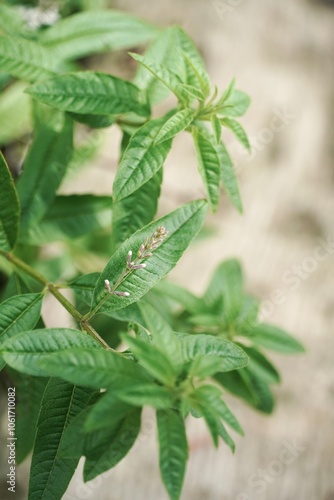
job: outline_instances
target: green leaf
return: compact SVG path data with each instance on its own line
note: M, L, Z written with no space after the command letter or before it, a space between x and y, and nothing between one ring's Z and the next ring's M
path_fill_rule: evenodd
M28 37L33 35L32 31L27 25L26 21L23 19L22 14L19 10L5 5L0 5L0 26L1 30L7 34L16 36L21 37Z
M193 314L196 314L202 311L205 311L205 305L203 301L199 298L184 288L169 281L164 280L157 285L156 290L162 293L162 295L167 297L171 299L177 303L183 306L185 310Z
M24 294L32 292L30 288L25 281L20 275L15 272L14 271L7 282L6 286L2 295L2 301L4 301L14 296L15 296Z
M183 419L178 412L171 410L159 410L157 414L158 435L159 443L160 469L162 478L171 500L179 500L186 468L186 464L188 457L188 446L184 423Z
M185 102L188 102L188 104L192 103L193 100L196 99L200 102L204 102L204 97L201 91L190 85L184 84L179 84L176 88L178 95L182 96L182 100Z
M148 116L151 111L141 92L136 86L129 82L111 75L97 72L85 71L61 75L35 84L29 87L26 91L36 99L44 103L61 110L82 114L102 115L119 114L133 112L141 116Z
M29 242L35 244L44 244L59 240L72 240L86 234L90 234L106 227L111 224L111 212L112 198L107 196L96 196L88 194L81 195L57 196L50 208L38 225L31 227L28 237Z
M216 144L219 144L221 141L222 129L220 120L218 119L216 115L212 115L211 120L211 124Z
M211 407L233 430L242 435L244 434L242 429L239 423L234 415L223 400L221 398L222 395L220 390L216 387L212 385L204 385L196 389L196 394L206 401L207 405Z
M0 95L0 113L2 126L0 128L0 146L5 145L18 139L30 132L32 126L31 111L31 97L24 93L27 84L22 82L16 81L3 90Z
M53 48L61 59L77 59L94 53L111 51L135 47L142 44L146 43L154 38L159 32L154 26L145 21L143 21L126 13L108 10L100 11L90 11L73 15L56 23L56 24L43 32L40 37L40 41L47 47Z
M243 349L250 358L249 366L254 374L255 373L269 384L274 383L280 383L280 376L278 372L271 362L259 351L253 348L242 346Z
M132 136L128 146L123 155L117 171L113 187L113 191L114 201L118 201L128 196L137 190L148 181L160 170L164 163L171 146L172 141L168 140L156 145L155 140L160 131L169 117L169 113L163 117L150 121L138 129L138 131Z
M141 409L133 409L121 422L118 426L110 429L109 436L105 436L105 431L102 431L105 437L100 441L96 433L88 435L85 440L85 451L86 459L84 467L84 480L88 481L94 478L98 475L113 467L119 463L131 449L137 438L140 430L141 418Z
M239 262L235 259L229 259L220 264L215 271L213 277L203 298L209 306L213 306L222 296L224 316L230 321L236 318L243 304L243 279L242 270Z
M253 407L264 413L269 414L273 411L274 405L274 399L266 380L259 376L256 368L253 372L248 366L241 370L229 372L230 373L219 373L215 374L215 379L233 394L241 398Z
M5 72L20 79L31 82L38 80L52 77L55 71L57 71L59 65L53 53L49 50L32 41L15 38L0 36L0 63L1 71Z
M0 249L6 251L11 250L14 246L17 238L19 222L19 203L18 198L12 177L6 162L0 150L0 182L1 186L0 207Z
M150 381L147 382L132 380L127 383L118 384L116 388L113 384L112 389L114 395L121 400L133 406L150 406L157 409L164 409L173 407L175 403L172 392L167 388Z
M235 443L229 435L221 421L221 417L217 411L212 405L212 397L208 398L206 392L197 390L191 395L191 400L194 407L204 418L211 435L213 442L215 447L218 447L218 441L220 436L230 448L234 453L235 449Z
M174 368L174 374L178 374L182 368L182 359L180 346L178 338L172 330L170 326L154 306L141 300L138 305L143 317L145 324L150 332L154 343L168 358L171 364Z
M135 53L130 53L131 57L143 66L147 70L158 80L163 84L173 93L180 99L182 100L182 95L178 93L178 86L182 82L177 74L170 69L153 61L146 57Z
M71 349L76 348L90 348L91 350L98 349L102 349L100 345L88 335L80 331L71 329L61 328L45 328L24 332L9 339L0 346L0 352L8 365L21 372L37 376L49 376L47 369L40 368L38 362L43 359L49 359L51 353L67 352Z
M68 283L68 286L74 291L77 296L81 300L87 304L90 305L92 301L93 292L100 274L97 272L93 272L95 273L90 273L79 277L72 281Z
M112 219L112 248L115 250L128 238L136 231L152 221L156 213L161 190L162 176L162 167L149 180L133 193L117 202L113 204Z
M220 121L217 119L218 122L224 125L230 129L234 134L239 141L245 148L248 152L251 152L251 147L247 136L242 126L235 120L231 118L225 118Z
M35 227L45 214L53 202L56 196L56 192L64 176L68 165L72 157L73 145L72 139L73 131L73 124L72 120L66 118L48 125L45 124L39 128L24 163L23 172L17 184L17 189L21 205L21 232L23 236L29 231L30 227Z
M0 346L8 339L24 331L34 328L40 316L43 295L37 293L35 294L31 293L12 297L0 304ZM0 369L4 367L4 362L0 355Z
M14 370L9 371L10 378L15 385L16 405L16 420L15 435L17 439L16 444L16 460L18 464L22 463L27 456L31 452L34 443L38 418L43 395L48 379L24 375Z
M76 468L79 457L72 459L62 459L59 455L60 446L63 435L72 418L80 412L86 405L92 393L87 389L74 386L58 379L51 379L47 385L44 394L41 409L38 420L38 424L31 467L29 487L29 499L34 500L46 500L52 498L61 498L65 492L72 476Z
M170 361L157 347L153 345L127 335L123 335L122 338L130 348L132 352L139 362L147 371L151 375L160 382L168 386L173 386L175 383L177 373Z
M240 347L233 343L216 336L205 334L180 334L179 338L181 345L184 362L190 362L199 356L212 356L221 358L221 362L218 370L222 372L239 369L247 365L248 361L248 357Z
M232 162L226 148L221 141L216 147L217 148L217 152L220 158L221 170L221 180L225 191L230 198L233 203L240 213L244 212L243 211L238 185L238 182L234 170Z
M247 110L250 104L250 99L248 95L241 91L233 88L229 96L225 98L222 106L219 110L219 114L229 117L234 117L243 115Z
M111 312L125 307L138 300L144 295L175 266L185 250L202 225L206 211L206 202L199 200L182 206L170 214L150 224L137 232L122 244L109 261L100 276L95 288L92 308L99 307L102 300L103 306L100 312L106 311ZM161 244L153 251L153 255L148 259L146 267L127 274L120 285L120 290L130 293L129 297L120 297L112 294L105 302L106 292L104 282L106 278L116 283L125 270L129 250L133 250L133 255L136 255L141 245L147 238L151 238L154 232L160 226L164 226L169 232Z
M264 323L262 323L250 328L247 332L247 334L252 342L256 344L271 350L286 354L292 354L304 352L306 351L300 342L299 342L285 331L275 326Z
M175 112L164 124L155 138L154 142L156 145L162 142L173 138L180 132L186 129L192 122L195 114L194 110L189 108L179 111Z
M209 203L213 212L217 211L219 199L219 188L221 172L220 159L215 148L210 140L200 132L200 130L194 127L192 133L194 141L197 157L199 171L203 181L206 190Z
M126 416L132 408L134 407L116 398L112 390L108 390L102 397L90 410L84 424L84 430L87 432L91 432L116 425Z
M183 52L183 56L185 60L187 73L187 83L200 90L204 98L204 99L208 97L210 93L211 86L209 78L203 64L202 60L198 53L198 58ZM182 33L188 38L186 34L183 31Z
M133 386L149 383L150 379L142 367L118 353L101 349L86 348L61 349L51 355L40 356L36 364L42 368L44 372L52 376L58 376L72 383L76 382L81 385L98 389L102 387L112 387L116 396L116 390L133 383Z

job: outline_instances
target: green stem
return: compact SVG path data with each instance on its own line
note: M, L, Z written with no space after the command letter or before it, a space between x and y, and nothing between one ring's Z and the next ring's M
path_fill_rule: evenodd
M10 262L15 266L19 268L34 279L46 287L49 292L56 298L71 315L74 318L79 322L82 328L96 340L106 349L111 350L110 346L105 342L102 338L89 323L85 317L80 313L58 289L55 285L48 281L44 276L11 253L1 251L1 254Z

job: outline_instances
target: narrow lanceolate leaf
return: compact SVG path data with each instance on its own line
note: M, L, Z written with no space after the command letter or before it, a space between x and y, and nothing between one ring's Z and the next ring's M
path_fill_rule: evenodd
M155 175L149 180L133 193L119 201L113 204L112 217L112 246L114 250L135 232L152 221L156 213L161 189L162 177L163 171L161 167Z
M27 456L32 450L35 438L38 417L40 410L41 403L43 395L48 379L46 378L29 376L20 373L15 370L10 370L9 373L11 379L15 385L16 391L16 424L15 435L17 439L16 446L16 459L18 464L22 463Z
M25 294L27 294L31 292L30 288L25 281L20 275L15 272L13 272L8 281L2 295L2 300L4 301L14 296Z
M224 99L223 106L219 110L219 114L229 117L235 117L243 115L247 110L250 104L250 99L248 95L241 91L233 88L230 91L228 96Z
M30 86L26 92L38 100L60 110L83 114L102 115L121 114L131 112L141 116L149 116L150 109L141 92L136 86L129 82L111 75L97 72L91 72L85 71L61 75Z
M221 141L216 147L216 149L220 159L221 171L221 180L225 191L233 203L240 213L243 211L241 199L239 191L238 183L231 159L224 144Z
M118 201L128 196L137 190L154 176L162 167L164 163L171 146L171 140L167 140L160 144L155 145L155 140L161 129L168 119L169 115L164 116L164 117L150 121L144 125L132 136L127 148L123 155L119 166L117 172L113 187L114 201Z
M166 355L155 346L151 344L125 334L122 338L126 343L140 364L156 379L163 384L169 386L173 386L176 380L177 372Z
M250 359L249 365L254 373L258 374L260 378L261 378L270 384L273 383L280 383L280 376L278 372L271 362L259 351L257 349L248 347L242 347Z
M31 227L36 225L42 218L52 204L56 196L56 192L65 174L68 165L72 157L73 145L73 124L71 119L64 118L63 122L57 123L53 123L48 126L44 124L37 132L36 136L31 146L23 166L23 172L19 179L17 186L18 193L21 205L21 231L22 235L27 233Z
M58 68L58 64L54 54L49 50L32 41L15 38L0 36L0 63L1 71L5 72L22 80L33 82L37 80L52 77L54 73Z
M171 500L178 500L180 496L186 468L186 464L188 457L188 446L184 422L181 416L178 412L171 410L159 410L157 413L158 437L159 443L160 469L162 478Z
M234 134L241 144L245 147L247 151L251 152L251 147L247 136L245 131L239 122L231 118L227 118L222 119L220 123L224 125L230 129Z
M217 145L221 141L222 129L221 123L219 119L218 119L216 115L213 115L211 118L211 125L216 143Z
M214 146L210 140L201 133L202 132L195 127L192 132L197 155L198 166L207 194L209 203L212 211L216 211L218 207L221 171L220 160L219 156Z
M199 200L182 206L170 214L150 224L137 232L122 244L112 257L101 274L95 288L92 308L98 308L103 304L101 311L107 311L111 312L124 307L138 300L145 294L174 267L193 238L199 230L204 220L206 209L206 202ZM109 280L112 286L121 276L126 268L127 256L130 249L135 257L141 245L145 242L146 238L150 238L159 226L164 226L169 233L146 261L146 267L131 272L122 279L118 290L128 292L129 296L121 296L111 295L106 299L105 279Z
M243 304L243 279L242 270L239 262L234 259L229 259L220 264L215 271L212 279L204 296L204 300L209 306L213 306L221 298L223 302L223 310L226 318L232 320L237 316Z
M141 418L141 408L133 408L118 424L105 429L87 435L85 439L84 452L86 459L84 467L84 480L88 481L118 464L125 456L129 452L136 440L140 430Z
M190 292L186 289L180 286L168 281L163 281L157 285L156 289L164 296L183 306L185 310L193 314L197 314L206 311L206 305L203 300L199 298Z
M9 339L0 346L0 352L8 364L15 369L21 372L37 376L49 376L47 371L38 366L38 361L44 357L48 359L50 354L65 350L66 352L70 349L77 348L101 349L100 345L88 335L76 330L61 328L48 328L44 329L38 329L21 333Z
M264 323L261 323L252 328L252 326L247 333L247 334L254 343L271 350L286 354L290 354L304 352L305 350L302 344L285 331L275 326Z
M220 390L216 387L212 385L204 385L196 389L196 394L206 401L208 406L210 406L219 416L222 419L234 430L239 434L243 435L243 431L239 423L234 415L223 400L221 398L222 395Z
M83 195L71 195L67 196L58 196L39 224L31 226L28 237L30 243L40 244L60 240L72 240L86 234L94 232L110 226L111 220L111 212L112 198L105 196Z
M1 187L0 204L0 250L8 251L12 249L15 244L17 238L19 222L19 203L18 198L12 177L6 162L0 150L0 183Z
M144 56L134 53L130 53L130 55L157 79L179 98L183 96L179 94L177 90L178 87L182 82L177 74L167 67L155 62Z
M65 431L71 421L79 412L85 408L92 394L91 390L78 387L58 379L50 379L46 387L39 416L31 467L29 487L29 500L46 500L52 498L62 498L78 463L79 457L71 459L62 459L59 455L61 441Z
M132 48L145 43L153 39L159 32L159 30L147 22L122 12L112 11L91 11L80 13L58 22L53 26L43 32L40 37L40 42L47 47L53 48L61 59L77 59L94 53L112 51L121 49Z
M179 338L181 346L184 362L190 362L199 357L212 357L221 359L220 365L216 371L222 372L239 369L247 365L248 361L248 357L240 347L233 343L219 337L207 334L179 334Z
M187 83L200 90L204 98L206 98L209 96L211 87L209 78L205 69L202 59L195 58L187 54L183 49L183 56L185 60L186 65L187 77ZM186 37L187 35L183 32Z
M192 122L195 114L194 110L189 108L177 112L168 119L164 124L157 135L155 139L155 144L159 144L159 143L173 138L180 132L186 129Z
M35 294L25 294L12 297L0 304L0 347L8 339L24 331L32 329L36 324L40 316L40 312L41 308L43 295L37 293ZM0 355L0 369L4 366L4 362Z

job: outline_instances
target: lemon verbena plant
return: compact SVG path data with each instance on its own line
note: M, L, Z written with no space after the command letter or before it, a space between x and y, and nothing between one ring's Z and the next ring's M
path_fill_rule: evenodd
M201 298L165 279L204 224L207 209L217 211L222 189L239 212L243 211L235 172L222 137L228 128L248 151L250 147L245 131L237 119L248 109L249 97L237 88L234 80L225 91L212 86L202 59L191 38L179 27L159 28L122 12L97 10L56 17L53 24L29 23L28 8L0 5L0 148L0 263L2 291L0 309L0 365L2 382L16 391L16 463L21 463L32 452L28 499L62 499L80 458L85 457L83 478L86 482L116 465L131 449L140 431L142 410L146 405L156 411L161 476L171 500L179 499L188 456L185 422L189 415L204 419L216 447L220 438L234 451L231 431L242 434L242 427L224 400L225 389L264 413L273 411L272 385L279 382L279 373L267 357L266 349L290 354L302 351L302 346L283 330L259 321L259 302L244 292L241 264L232 259L221 263ZM189 202L156 220L164 163L176 136L184 131L192 137L206 198ZM123 136L115 179L108 197L90 193L58 194L64 180L77 174L79 167L96 152L102 128L118 127ZM127 59L138 67L132 82L106 73L86 70L86 57L95 53L132 48ZM73 328L47 328L48 318L41 314L43 299L51 293L73 318ZM175 96L176 107L153 119L151 110L170 92ZM51 253L49 243L61 242L61 253ZM85 140L76 140L85 129Z

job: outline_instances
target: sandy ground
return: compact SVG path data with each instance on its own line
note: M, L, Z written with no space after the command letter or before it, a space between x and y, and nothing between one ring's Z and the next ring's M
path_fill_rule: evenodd
M283 383L276 389L277 407L270 418L257 414L233 398L227 398L245 429L245 438L236 438L237 448L234 457L223 444L218 451L213 449L206 430L200 421L190 420L188 427L191 451L182 500L330 500L334 499L334 477L332 467L334 456L333 418L334 414L333 328L334 304L331 281L334 276L334 233L333 229L334 189L333 149L331 138L334 119L333 106L334 9L317 1L231 0L217 2L194 0L145 1L123 0L113 4L162 25L178 23L190 32L204 56L210 76L221 89L235 76L239 87L252 95L252 106L243 123L252 138L253 152L248 158L229 135L225 136L236 161L245 210L241 218L226 200L221 205L219 212L207 220L215 232L213 236L194 245L171 274L171 278L197 292L202 291L216 265L226 257L237 256L243 262L248 290L263 299L263 313L267 320L282 326L296 335L308 349L306 355L295 357L271 356L283 374ZM113 470L85 485L81 481L80 466L64 498L66 500L96 499L105 500L167 500L159 477L154 417L149 411L145 415L142 434L129 456ZM195 156L189 137L182 135L175 142L167 161L160 212L165 213L186 201L204 195L196 169ZM109 192L115 169L119 136L112 128L107 134L98 163L86 169L81 184L68 182L63 191L72 192L85 186L102 193ZM109 60L104 55L95 64L104 68Z

